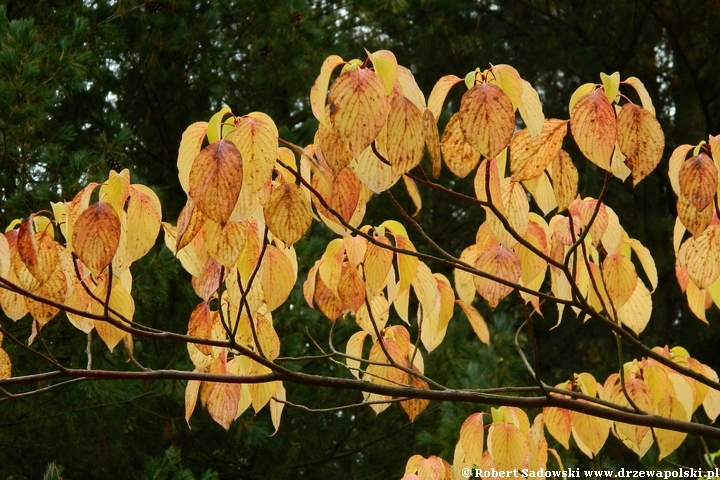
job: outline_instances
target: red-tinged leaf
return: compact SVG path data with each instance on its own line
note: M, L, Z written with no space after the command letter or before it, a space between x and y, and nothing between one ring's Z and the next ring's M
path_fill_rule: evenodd
M199 209L195 208L195 204L189 197L186 203L179 215L177 225L177 238L175 251L179 251L192 242L196 235L201 231L205 218Z
M74 251L80 260L97 276L110 264L118 248L120 240L120 221L114 209L108 204L104 202L97 202L83 211L73 226L73 235L72 239Z
M366 239L362 237L349 235L344 237L341 242L348 260L353 267L357 267L365 257L368 243Z
M365 283L361 275L355 267L346 266L338 284L338 296L342 302L345 308L355 312L364 305L366 290Z
M329 199L330 207L341 215L346 222L350 222L358 207L360 202L362 186L360 181L351 168L346 168L339 172L332 183L332 193ZM329 214L330 219L337 220L334 215Z
M431 111L434 118L437 121L440 117L443 105L448 92L453 86L462 81L462 79L453 75L448 75L439 79L438 81L434 86L429 96L427 104L427 108Z
M413 103L402 95L396 94L391 99L386 128L387 132L387 159L392 166L392 172L396 175L404 174L419 164L424 152L423 125L423 113Z
M703 153L684 162L680 168L678 180L681 194L699 211L701 211L711 204L716 193L718 182L718 171L711 157Z
M565 210L577 197L578 181L579 179L578 172L569 155L564 150L560 150L552 163L552 170L553 188L558 205L558 212Z
M510 164L513 177L516 181L523 181L537 178L557 157L562 146L562 142L567 132L567 120L547 119L544 123L538 138L532 139L530 130L526 128L518 132L513 136L510 147Z
M212 418L226 430L229 430L231 423L236 417L240 395L241 385L229 383L214 383L211 391L207 400L207 409Z
M374 296L381 291L385 284L385 281L392 264L394 253L391 251L374 244L369 244L364 261L364 272L368 293ZM381 243L389 246L390 242L387 238L377 236L376 240Z
M296 275L290 259L276 247L273 245L268 245L263 259L262 268L262 276L261 280L268 310L273 311L283 304L287 299L295 284L296 279Z
M324 127L331 128L331 125L325 114L325 104L330 77L333 71L336 67L345 62L342 58L336 55L331 55L324 60L320 73L311 89L310 96L310 101L313 114Z
M265 208L265 220L271 233L282 240L288 246L295 244L308 230L312 221L312 213L309 201L297 185L284 182L274 188Z
M401 402L400 406L406 413L411 422L412 422L426 409L430 402L431 401L424 399L416 398ZM410 382L412 387L427 390L429 389L428 383L423 380L414 376L410 376Z
M11 377L12 369L12 365L11 360L8 354L0 347L0 379L9 378Z
M608 295L617 309L621 308L628 300L632 296L638 282L637 273L631 261L626 257L618 253L614 253L607 256L603 263L602 267L603 279Z
M481 341L487 345L491 344L490 343L489 330L487 324L482 316L471 304L467 303L460 299L454 300L461 308L467 317L470 324L473 330Z
M484 436L483 413L476 413L469 416L464 422L460 430L460 437L459 441L466 456L471 465L480 465L482 461L483 444Z
M241 154L243 170L242 187L248 190L244 193L260 193L271 178L273 169L275 165L278 147L278 131L276 125L268 115L258 112L253 112L241 117L237 117L235 121L235 129L228 135L228 139L234 143Z
M328 98L330 120L335 131L347 144L349 149L353 154L357 155L367 148L378 135L385 124L389 106L383 82L376 73L369 69L363 68L342 73L331 87Z
M18 230L16 248L20 259L31 274L40 284L44 283L52 274L58 263L58 257L55 243L50 234L46 231L35 232L35 228L32 215L29 219L22 223Z
M507 95L497 86L488 83L484 83L474 87L464 94L462 99L459 113L462 130L470 144L481 154L491 158L497 156L509 143L515 127L515 119L513 106Z
M206 339L212 338L212 333L214 321L214 315L219 314L216 312L211 312L208 302L204 301L197 306L191 314L188 326L188 335L194 337ZM196 344L196 348L206 355L210 355L212 352L212 347L208 345Z
M617 144L621 151L626 157L625 162L632 172L634 185L636 185L656 168L661 159L665 142L663 131L658 121L650 111L630 103L625 103L617 117Z
M353 155L339 136L330 128L320 124L315 136L316 154L319 160L324 161L333 173L336 175L352 161Z
M127 225L125 245L125 254L127 262L131 263L143 257L155 245L161 224L161 204L156 194L148 187L138 184L134 184L129 187L130 198L128 202L127 217Z
M442 156L451 172L460 178L464 178L473 170L480 160L480 155L477 151L467 139L462 129L461 124L460 116L457 112L450 119L443 132L441 146Z
M34 293L46 299L59 303L64 303L70 290L74 285L75 274L72 266L63 268L59 261L48 279L33 292ZM59 308L27 298L25 300L29 312L38 323L40 329L56 316L59 312ZM59 252L68 257L64 260L72 265L72 260L67 252L56 246L54 246Z
M689 239L687 249L685 253L685 265L689 276L695 285L702 289L707 289L710 285L714 283L720 273L720 240L718 237L718 226L711 226L705 230L702 234Z
M199 297L206 301L208 301L217 291L221 282L221 265L214 259L209 256L201 273L200 277L192 277L192 285L194 290Z
M515 253L501 246L495 248L484 252L480 255L475 263L476 268L488 274L505 280L512 283L517 283L519 279L521 271L521 266L518 258ZM488 278L476 276L474 279L476 289L481 296L486 299L492 308L495 308L501 300L512 292L512 287L497 282Z
M685 196L679 196L677 205L678 217L682 223L693 236L700 235L710 224L713 218L713 213L714 209L712 204L709 204L703 211L698 211L694 205Z
M239 150L233 143L226 140L222 140L212 144L201 151L193 163L189 178L189 196L194 202L196 207L208 218L220 223L227 222L236 204L243 182L243 162Z
M528 447L525 435L516 426L503 422L492 424L489 430L487 442L487 448L497 469L500 470L510 470L521 469L526 459L528 452Z
M202 144L206 136L208 126L208 122L196 122L189 126L183 133L179 149L177 163L179 174L180 185L186 193L189 191L189 178L191 169L194 161L201 149Z
M580 98L571 109L570 122L572 134L582 153L593 163L607 171L611 171L611 158L616 141L617 125L614 109L601 88Z
M198 380L189 380L186 386L185 393L185 418L189 428L190 428L189 421L197 403L198 394L201 382Z
M435 179L439 177L441 170L441 147L439 137L439 133L436 121L431 110L426 109L423 114L423 136L424 142L431 160L432 168L432 175Z

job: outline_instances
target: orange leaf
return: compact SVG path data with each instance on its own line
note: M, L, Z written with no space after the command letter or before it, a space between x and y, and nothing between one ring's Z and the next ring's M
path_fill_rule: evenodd
M442 112L442 107L448 92L453 86L462 81L462 79L454 75L447 75L439 79L434 86L429 96L427 104L427 108L432 112L433 117L437 122Z
M194 161L189 178L189 196L194 202L197 208L208 218L222 224L228 221L237 201L243 182L243 162L239 151L233 143L226 140L220 140L203 149Z
M634 185L636 185L656 168L661 159L665 142L663 131L655 116L649 111L630 103L625 103L617 117L617 144L621 151L626 157L625 162L632 172Z
M595 91L585 95L578 100L572 108L570 118L571 131L580 150L590 161L607 171L611 171L611 158L616 141L617 123L614 110L602 89L596 89Z
M430 402L429 400L417 398L404 401L400 403L401 408L405 411L411 422L414 422L415 418L426 409ZM410 376L410 382L412 387L422 389L429 389L427 382L414 376Z
M335 175L348 165L354 157L339 136L330 128L320 124L315 137L316 155L320 161L321 158Z
M97 202L84 210L73 226L73 249L80 260L97 276L110 264L118 248L120 240L120 221L115 211L107 202Z
M498 246L481 254L475 263L475 268L494 276L498 277L516 284L519 279L521 271L521 266L518 258L515 253L502 246ZM496 307L502 299L512 292L513 288L487 278L477 276L474 279L476 289L481 296L486 299L492 308Z
M51 275L58 263L58 257L55 243L50 234L46 231L35 232L35 227L32 215L30 218L22 223L18 231L17 238L17 252L20 258L27 269L40 284L44 283Z
M211 391L207 400L207 408L212 418L226 430L229 430L230 425L236 417L240 395L241 385L228 383L214 383Z
M608 295L617 309L621 308L629 299L632 295L638 282L637 273L631 261L626 257L618 253L611 253L603 262L602 268L603 278Z
M707 289L710 285L714 283L720 273L720 265L718 265L720 258L720 254L718 242L718 226L711 226L699 235L689 239L685 256L685 264L687 268L687 272L693 282L701 289Z
M683 163L679 171L679 185L681 194L699 211L703 210L712 203L718 184L718 171L711 157L702 152L701 154L691 158Z
M334 129L347 144L349 149L353 154L357 155L370 145L377 136L385 123L388 110L388 102L383 82L376 73L369 69L363 68L343 73L339 76L330 89L328 99L331 121Z
M480 465L482 461L483 443L484 432L483 417L483 413L474 413L465 420L460 430L460 437L459 441L470 465Z
M525 437L518 427L504 422L498 422L491 425L488 435L487 444L487 448L498 470L510 470L521 469L526 459L528 452L528 445Z
M244 247L248 234L248 230L247 223L239 223L230 221L222 225L208 218L204 223L202 228L203 236L208 254L220 264L229 268L233 267L236 263Z
M364 261L364 269L365 281L367 285L368 293L374 296L384 287L387 276L392 264L394 253L391 251L373 244L369 244L367 248L366 255ZM377 236L376 240L383 244L390 245L388 238Z
M278 146L278 130L272 119L268 115L258 112L252 112L242 117L237 117L235 121L235 129L226 137L235 144L241 155L243 168L242 185L246 194L261 193L266 184L271 178L273 169L276 162Z
M558 212L565 210L577 197L578 179L579 179L578 172L569 155L564 150L560 150L552 163L552 170L553 188L558 206Z
M480 155L468 140L463 131L461 125L460 114L456 113L450 119L443 132L441 144L442 155L448 168L456 175L461 178L467 176L478 163L480 159Z
M423 136L424 142L431 160L432 168L432 175L435 179L439 177L441 169L441 147L439 139L439 133L436 121L431 110L425 109L423 116Z
M217 312L213 312L210 310L208 302L204 301L197 306L190 315L188 326L188 335L194 337L205 339L211 339L214 320L214 316L219 314ZM212 347L208 345L196 344L196 348L206 355L211 355L212 351Z
M344 307L356 313L364 304L366 291L365 283L361 275L355 267L349 266L345 266L338 285L338 296L342 302Z
M284 182L274 188L265 208L265 220L270 231L288 246L293 245L308 231L312 221L312 213L309 202L298 185Z
M281 251L276 247L272 245L268 245L263 259L262 268L262 285L268 310L272 311L276 309L286 301L295 284L296 276L290 259Z
M549 433L562 445L567 449L569 448L569 439L571 434L572 426L571 415L569 410L552 407L547 407L543 409L544 423ZM562 388L562 384L557 387Z
M510 147L510 163L515 181L522 181L537 178L553 161L558 155L562 146L562 142L567 132L567 120L547 119L544 123L538 138L532 139L530 130L526 128L518 132L513 136Z
M491 158L497 156L508 144L514 131L515 119L513 106L509 98L499 87L487 83L483 83L472 88L463 96L459 112L462 129L467 139L480 154Z
M712 204L709 204L704 210L698 211L694 205L684 196L682 195L678 197L677 207L678 217L681 222L693 236L701 234L709 225L713 218L713 213L714 209Z

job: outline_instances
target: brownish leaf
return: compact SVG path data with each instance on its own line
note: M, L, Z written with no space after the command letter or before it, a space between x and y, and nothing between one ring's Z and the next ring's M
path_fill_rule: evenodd
M189 178L189 196L194 202L197 208L208 218L222 224L228 220L236 204L243 182L243 164L239 150L233 143L226 140L220 140L203 149L193 163Z
M563 150L560 150L552 163L552 170L553 188L557 202L559 212L564 210L574 201L577 196L578 183L579 177L578 172L571 159L568 153Z
M466 176L473 170L480 160L480 155L466 138L461 127L460 115L456 113L450 119L443 132L441 144L442 155L448 168L456 175L462 179Z
M583 154L593 163L607 171L611 171L611 160L616 141L617 123L613 107L602 89L597 89L592 92L581 97L573 106L570 117L571 132L577 144Z
M73 249L80 260L97 276L110 264L118 248L120 240L121 228L120 221L115 211L107 202L97 202L84 210L73 226Z
M711 204L716 193L718 182L718 171L711 157L704 153L702 153L685 161L680 168L679 173L679 183L681 195L691 202L698 211L704 210L707 206Z
M509 143L515 127L515 119L513 106L509 98L498 86L486 83L474 87L464 94L462 99L459 113L461 122L461 126L466 138L479 153L490 158L497 156Z
M654 170L660 161L664 147L664 136L661 126L653 114L647 110L630 103L625 103L617 117L617 143L621 151L626 157L625 162L632 172L634 186Z
M530 130L526 128L518 132L513 136L510 148L510 164L514 179L518 181L530 180L538 177L559 154L567 129L567 120L547 119L544 123L540 135L533 141Z

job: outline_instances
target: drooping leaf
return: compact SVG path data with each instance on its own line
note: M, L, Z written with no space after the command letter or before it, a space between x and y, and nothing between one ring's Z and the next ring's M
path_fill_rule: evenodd
M521 266L518 258L515 253L502 246L501 246L482 252L474 264L476 268L486 273L516 284L519 279L521 271ZM497 282L488 278L476 276L474 279L476 289L481 296L486 299L492 308L496 307L500 300L512 292L512 287Z
M120 241L121 227L119 218L115 211L107 202L97 202L84 210L73 226L73 248L76 255L95 275L99 275L111 262L117 250Z
M467 140L478 153L491 158L497 156L509 143L514 130L515 118L512 103L506 94L498 86L488 83L484 83L471 88L462 98L459 114L461 128Z
M288 246L295 244L308 230L312 221L312 214L308 200L297 185L289 183L283 183L274 188L265 208L265 219L269 229L274 235L282 240Z
M221 140L208 146L200 152L193 163L189 178L189 196L194 202L196 207L208 218L222 224L227 222L234 208L243 184L243 162L239 150L231 141Z
M572 134L583 155L596 165L605 170L610 171L612 153L616 143L617 125L614 109L601 88L589 93L578 99L572 108L570 116L570 123Z
M432 112L433 118L437 121L440 117L443 105L448 92L453 86L462 81L462 79L454 75L448 75L439 79L434 86L428 99L427 108Z
M468 140L465 135L461 126L460 114L456 113L450 119L443 132L441 144L442 157L450 170L459 177L463 178L474 169L480 159L480 155Z
M718 171L712 159L707 155L702 153L684 162L680 168L678 178L680 194L686 198L698 211L702 211L711 204L716 193L718 182Z
M554 119L544 121L541 132L537 138L532 139L530 129L524 129L518 132L513 136L510 148L510 163L513 176L516 181L521 181L538 178L559 154L567 129L567 121Z
M553 160L552 167L553 188L558 206L558 211L563 211L574 201L577 196L578 182L579 178L577 169L574 165L569 155L564 150L560 150L557 155Z
M325 114L325 103L328 90L328 86L331 74L336 67L345 62L342 58L336 55L331 55L324 60L320 73L310 91L310 101L313 114L324 127L331 128L331 125Z
M658 121L652 113L631 103L625 103L617 117L617 144L626 158L625 162L632 172L634 185L636 185L656 168L661 159L665 144L663 131Z

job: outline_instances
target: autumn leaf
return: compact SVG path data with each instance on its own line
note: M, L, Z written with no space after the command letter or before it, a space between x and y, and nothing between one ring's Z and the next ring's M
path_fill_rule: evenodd
M447 75L439 79L434 86L428 98L427 107L432 114L434 119L437 121L440 117L445 99L449 91L453 86L462 81L462 79L454 75Z
M460 114L456 113L450 119L443 132L441 144L442 157L450 170L458 177L463 178L473 170L480 160L480 155L477 151L467 139L461 125Z
M604 261L602 265L603 278L608 295L617 309L621 308L628 300L632 295L638 282L637 273L631 261L626 257L618 253L611 253Z
M194 161L189 178L189 196L194 202L196 207L208 218L222 224L228 221L236 202L243 184L243 162L238 149L233 143L226 140L220 140L203 149Z
M179 174L180 185L186 193L189 191L189 176L194 161L201 149L202 144L206 136L208 126L208 122L196 122L188 127L183 134L179 149L177 162Z
M475 263L475 268L493 276L501 278L509 282L517 283L519 279L521 271L521 266L518 258L515 253L502 246L499 246L481 253ZM492 308L496 307L501 300L512 292L512 287L497 282L488 278L476 276L474 281L477 292L486 299Z
M402 95L397 94L392 97L386 126L387 132L387 159L392 166L392 170L395 175L406 173L420 162L424 151L423 122L423 114L413 103Z
M690 201L697 211L701 211L711 204L716 193L718 182L718 171L713 161L708 155L702 153L684 162L680 168L678 176L678 180L680 189L680 194Z
M564 150L560 150L557 155L553 160L552 167L553 188L558 206L558 211L563 211L574 201L577 196L578 182L579 178L577 169L574 165L569 155Z
M138 184L132 184L129 189L130 196L128 201L126 239L125 244L125 256L129 264L145 256L155 244L161 225L161 204L156 194L148 187Z
M567 129L567 121L554 119L549 119L544 122L540 135L536 139L532 139L530 129L524 129L514 134L510 147L510 163L515 181L522 181L537 178L553 161L559 154Z
M491 158L497 156L509 143L514 130L515 119L513 106L507 95L498 86L486 83L471 88L462 98L459 114L461 128L468 141L476 151L485 156Z
M571 109L570 122L572 134L582 153L592 162L605 170L610 171L612 153L616 143L617 125L614 109L601 89L585 95L579 99Z
M652 113L631 103L625 103L617 117L617 144L626 158L625 162L632 171L634 185L636 185L656 168L661 159L665 144L663 131L658 121Z
M50 235L45 231L35 232L35 225L32 217L23 222L18 230L17 239L17 252L20 258L27 269L40 284L44 283L50 276L53 272L58 262L58 257L55 243Z
M312 221L312 214L308 200L297 185L284 182L274 188L265 208L265 219L269 229L274 235L282 240L288 246L295 244L308 230Z
M347 144L349 149L353 154L357 155L370 145L385 124L389 106L383 82L377 74L369 69L362 68L346 72L341 74L331 87L328 99L330 110L330 120L334 129Z
M343 59L336 55L331 55L324 60L320 73L310 91L310 101L313 114L324 127L331 128L330 122L325 115L325 104L329 81L333 70L339 65L345 62Z
M74 251L80 260L97 276L110 264L118 248L120 240L120 221L114 210L107 202L97 202L84 210L73 226L73 245Z
M493 423L489 430L487 442L487 449L498 470L510 470L521 469L525 461L528 451L527 441L525 437L518 427L505 422Z

